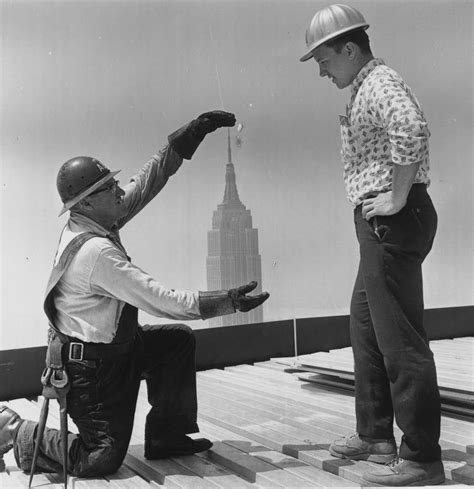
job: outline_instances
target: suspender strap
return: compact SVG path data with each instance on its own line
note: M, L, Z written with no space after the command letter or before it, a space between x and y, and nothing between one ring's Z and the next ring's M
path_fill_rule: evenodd
M47 351L46 356L46 368L42 375L41 380L43 384L43 395L48 398L54 398L59 399L66 396L69 386L67 375L64 366L62 356L63 345L69 342L69 338L58 329L55 323L56 310L54 304L52 291L77 253L81 246L88 240L97 235L93 233L82 233L74 238L66 247L61 256L59 261L53 269L48 282L44 305L44 309L48 317L50 326Z
M46 357L46 366L41 378L44 400L37 432L28 488L31 487L47 417L50 399L57 399L60 406L60 437L62 445L63 467L64 487L67 488L68 461L67 422L67 394L69 390L69 382L62 358L63 345L69 343L69 338L60 331L55 324L56 310L54 304L52 291L83 244L90 239L97 235L93 233L82 233L74 238L66 247L62 254L58 263L53 269L49 279L45 296L44 309L49 320L50 327Z
M55 325L55 319L56 313L53 300L52 291L83 244L90 239L99 235L89 232L85 232L75 237L66 247L62 254L58 263L54 267L50 275L47 286L45 295L44 308L46 314L49 320L50 327L53 328L60 337L64 336Z

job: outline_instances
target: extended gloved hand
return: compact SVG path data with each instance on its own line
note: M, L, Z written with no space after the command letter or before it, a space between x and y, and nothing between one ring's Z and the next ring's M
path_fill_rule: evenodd
M168 138L169 143L174 150L181 156L186 159L190 159L206 135L221 127L233 127L236 121L234 113L216 110L208 112L202 114L192 121L171 134Z
M264 292L260 294L252 296L247 296L248 293L255 289L257 285L257 281L252 281L248 284L234 289L229 289L228 294L236 310L243 312L247 312L257 307L270 297L268 292Z
M248 293L255 289L257 285L257 281L251 281L249 284L228 290L209 291L199 292L199 306L201 317L204 319L235 313L236 311L247 312L261 305L269 296L269 292L264 292L260 294L252 296L247 296Z

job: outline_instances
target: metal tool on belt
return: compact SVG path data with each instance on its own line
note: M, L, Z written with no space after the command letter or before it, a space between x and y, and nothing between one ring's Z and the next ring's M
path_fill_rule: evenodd
M28 487L30 488L33 480L37 461L49 411L49 403L50 399L57 399L60 410L60 436L62 447L62 458L64 487L67 488L68 465L68 433L67 410L67 394L70 388L69 381L62 359L62 347L65 342L52 328L49 333L49 339L46 358L46 367L41 377L41 381L43 385L42 395L44 399L36 435L34 452L32 462Z

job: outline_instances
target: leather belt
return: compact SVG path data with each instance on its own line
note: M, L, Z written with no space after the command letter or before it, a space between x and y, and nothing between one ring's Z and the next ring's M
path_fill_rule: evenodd
M69 342L64 344L63 349L63 354L65 355L66 361L73 360L87 360L110 359L130 353L135 343L135 338L132 338L130 341L122 343L111 343L107 344L103 343L89 343L83 342L75 338L70 338Z

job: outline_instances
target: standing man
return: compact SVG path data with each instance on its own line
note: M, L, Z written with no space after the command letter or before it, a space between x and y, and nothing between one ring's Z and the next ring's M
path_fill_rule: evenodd
M360 12L347 5L332 5L316 12L306 33L307 52L300 61L312 59L319 65L320 77L328 77L340 90L350 86L351 95L345 116L340 116L344 178L349 201L353 204L356 233L360 249L360 264L352 295L350 313L350 328L355 367L355 396L357 433L350 437L337 440L330 445L330 452L336 457L385 463L385 467L367 472L364 476L366 482L394 486L441 484L445 479L439 443L440 425L440 401L434 361L423 325L422 263L431 249L437 226L437 215L426 189L430 182L428 139L430 135L422 110L415 96L399 75L379 58L374 58L366 31L368 25ZM403 433L398 457L393 432L394 416Z
M46 428L41 441L35 433L42 430L36 422L23 420L9 408L0 407L0 457L13 446L17 465L24 471L31 471L35 445L38 446L36 469L47 472L58 472L64 464L74 476L91 477L109 474L119 469L126 454L131 436L140 380L146 378L150 409L145 424L145 458L150 459L193 454L210 448L213 444L207 439L193 439L186 434L198 432L195 363L195 341L191 328L180 324L139 327L136 310L141 309L154 316L182 320L205 319L238 311L246 312L262 304L269 297L267 292L252 297L245 295L256 287L256 282L229 291L193 292L165 287L131 262L120 239L119 230L156 196L181 165L183 158L190 159L205 136L219 128L236 124L234 115L226 112L214 111L203 114L171 135L168 143L122 188L114 178L118 171L112 172L95 158L81 156L69 160L59 169L57 187L64 205L61 212L70 211L70 217L62 233L46 293L45 308L51 327L45 372L42 379L47 393L59 400L78 427L79 435L68 434L67 446L60 442L66 433Z

